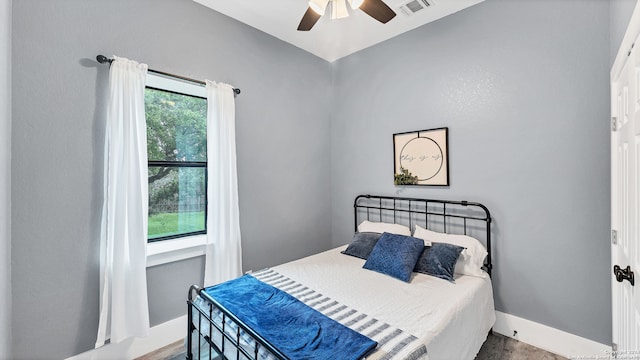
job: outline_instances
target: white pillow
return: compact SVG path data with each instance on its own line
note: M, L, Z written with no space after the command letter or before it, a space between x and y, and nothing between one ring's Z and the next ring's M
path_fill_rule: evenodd
M458 259L456 265L454 272L461 274L479 277L485 277L486 273L481 268L484 264L484 260L488 253L483 244L475 238L465 235L451 234L441 233L428 230L416 225L413 236L427 241L436 242L447 243L463 247L465 248Z
M365 219L358 227L358 232L364 232L385 233L383 232L408 236L411 236L411 231L407 226L396 224L380 222L371 222Z

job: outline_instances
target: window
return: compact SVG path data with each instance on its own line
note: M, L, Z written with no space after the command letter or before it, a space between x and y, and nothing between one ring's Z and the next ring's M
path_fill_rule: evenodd
M145 93L145 105L147 128L147 137L149 193L148 242L153 242L206 233L207 175L207 164L206 121L207 103L204 87L149 73L147 77L147 87Z

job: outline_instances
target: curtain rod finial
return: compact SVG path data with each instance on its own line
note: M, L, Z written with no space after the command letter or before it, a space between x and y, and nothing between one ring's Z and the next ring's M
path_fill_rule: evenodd
M96 58L97 61L102 64L107 63L109 63L110 64L113 60L106 57L107 56L102 55L98 55Z

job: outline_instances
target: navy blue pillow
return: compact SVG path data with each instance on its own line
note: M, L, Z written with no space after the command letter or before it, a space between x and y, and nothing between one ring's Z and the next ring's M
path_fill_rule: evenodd
M340 253L360 258L366 260L369 256L374 247L377 243L382 234L378 233L368 232L356 232L353 237L352 241L347 248Z
M363 267L364 268L388 275L406 282L410 280L412 272L418 259L424 248L424 240L407 236L387 233L385 232L381 236L371 252Z
M439 243L433 242L431 246L425 247L415 266L414 271L430 275L453 282L454 282L453 276L456 263L461 252L465 248L447 243Z

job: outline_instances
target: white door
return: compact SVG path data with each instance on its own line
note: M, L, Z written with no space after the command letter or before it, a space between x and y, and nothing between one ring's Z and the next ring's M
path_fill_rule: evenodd
M612 110L611 156L612 188L612 267L611 271L612 279L613 342L620 358L640 358L640 286L634 286L640 273L640 248L639 244L640 224L640 63L639 12L637 8L611 72Z

